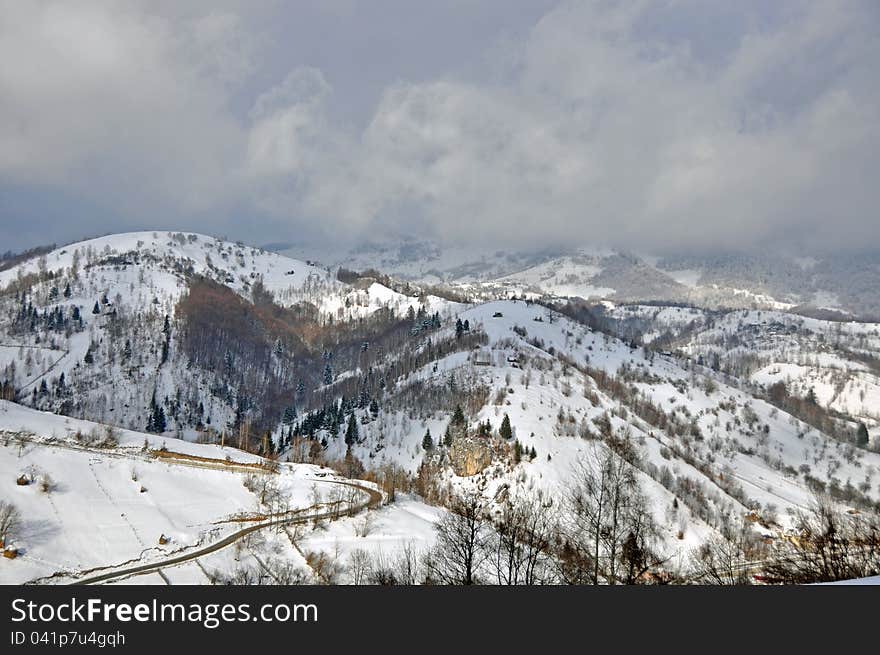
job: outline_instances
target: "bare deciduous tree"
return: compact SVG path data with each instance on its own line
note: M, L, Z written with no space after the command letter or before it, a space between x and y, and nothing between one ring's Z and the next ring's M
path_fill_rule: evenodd
M39 486L40 490L44 493L49 493L55 489L55 483L51 476L47 473L43 473L40 477L39 482Z
M423 564L428 578L433 583L453 585L470 585L478 582L478 572L487 556L487 544L488 532L486 524L483 497L477 492L472 491L451 499L448 512L435 524L436 538L435 546L426 554Z
M351 584L356 585L361 585L366 584L371 567L371 559L368 553L362 549L354 549L349 556L348 573Z
M0 501L0 538L4 543L8 543L14 536L20 525L21 519L19 510L11 503L7 501Z

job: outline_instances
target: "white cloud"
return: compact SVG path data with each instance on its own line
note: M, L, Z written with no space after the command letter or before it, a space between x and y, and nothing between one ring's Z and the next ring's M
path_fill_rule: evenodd
M285 152L311 164L290 171L306 182L297 189L304 207L349 226L431 231L438 236L519 243L608 241L642 248L753 246L781 236L818 246L836 237L840 245L857 244L876 229L871 217L880 197L864 171L877 170L878 114L876 82L861 72L880 56L877 40L867 33L861 3L806 5L774 29L742 34L737 48L712 69L685 43L671 44L638 30L645 3L603 8L602 3L567 3L540 21L522 48L520 76L505 89L450 80L396 85L386 91L366 131L356 139L345 138L312 114L313 106L289 114L287 124L258 125L263 143L284 143ZM830 67L838 74L828 79L813 79L810 74ZM775 88L790 78L803 88Z
M728 3L670 0L666 3L565 2L542 18L522 41L485 39L493 70L504 70L503 82L486 82L492 73L398 82L387 87L362 130L331 119L334 103L346 103L345 88L335 88L318 69L290 61L290 75L253 98L250 111L236 117L231 102L259 76L261 58L270 51L233 5L160 15L117 4L6 4L0 36L0 154L0 179L63 185L125 209L141 202L147 212L163 207L183 216L196 211L221 213L235 207L298 231L306 227L332 236L424 231L442 237L528 245L606 241L643 249L758 245L780 238L855 247L876 235L875 207L880 203L880 189L873 180L880 163L880 89L873 69L880 56L876 11L869 2L779 2L768 16L762 3L744 5L731 26L711 24L712 17L732 14ZM725 39L705 39L706 21Z
M0 10L4 18L0 25L0 96L6 99L0 106L0 175L7 181L72 188L129 210L142 203L154 210L157 202L185 211L213 205L213 196L223 187L224 170L237 162L241 128L226 111L222 84L218 80L201 74L198 60L187 56L191 24L176 24L120 3L30 3L6 2Z

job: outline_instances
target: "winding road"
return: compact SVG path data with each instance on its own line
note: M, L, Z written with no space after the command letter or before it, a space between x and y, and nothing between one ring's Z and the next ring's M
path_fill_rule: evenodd
M124 577L148 573L190 561L220 550L254 532L270 527L285 526L338 516L340 511L336 509L310 515L302 515L280 520L273 519L241 529L207 546L170 558L154 562L111 571L73 581L71 585L84 585L105 582ZM378 506L382 500L382 494L378 491L355 483L327 480L327 484L337 484L351 487L367 494L369 498L364 502L348 508L347 513L355 513Z
M365 509L377 508L383 500L382 493L370 487L355 483L336 480L321 480L322 483L348 486L367 495L367 500L341 511L338 507L312 514L295 513L287 518L271 517L267 520L240 529L206 546L159 561L125 567L73 580L68 584L77 585L96 584L134 575L149 573L197 559L225 548L250 534L266 528L301 524L316 520L336 518L342 514L355 514ZM191 457L181 453L167 453L160 456L154 451L151 456L138 452L122 452L110 449L97 449L62 441L43 442L27 434L20 433L15 435L21 442L43 447L59 448L91 453L112 458L158 461L173 465L229 471L240 471L253 472L253 464L245 464L200 457ZM97 484L101 486L100 480L96 477Z

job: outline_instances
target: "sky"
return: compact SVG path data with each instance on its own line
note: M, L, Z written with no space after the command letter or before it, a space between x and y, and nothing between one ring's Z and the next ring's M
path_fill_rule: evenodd
M413 237L514 249L597 244L661 253L778 247L846 253L880 241L880 74L880 4L873 0L742 0L562 1L538 0L334 0L173 2L0 0L0 251L137 229L190 230L253 242L321 242L347 247L362 241Z

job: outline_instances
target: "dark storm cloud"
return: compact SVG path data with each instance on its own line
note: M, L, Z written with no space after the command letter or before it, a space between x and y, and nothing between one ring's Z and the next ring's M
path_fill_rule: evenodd
M602 242L649 250L766 246L769 242L829 248L859 247L876 237L880 190L874 179L880 163L880 87L873 67L880 58L880 14L872 2L576 2L361 2L339 0L295 3L0 3L0 230L0 250L112 231L151 227L201 230L256 242L405 233L509 245Z

